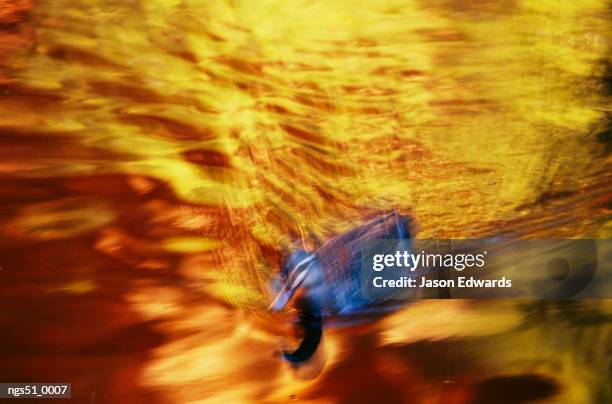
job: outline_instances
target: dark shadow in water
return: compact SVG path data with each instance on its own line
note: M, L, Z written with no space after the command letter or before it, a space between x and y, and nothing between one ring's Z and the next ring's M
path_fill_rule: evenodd
M549 398L558 393L559 389L557 385L551 380L542 376L531 374L523 374L525 375L498 377L492 378L479 383L475 389L476 393L472 403L475 404L487 404L494 403L498 404L531 402L535 400L541 400Z
M338 403L370 403L374 402L397 403L417 403L434 400L434 402L491 403L519 403L532 400L549 398L558 393L559 387L554 380L535 374L525 374L514 376L503 376L482 380L483 367L478 360L478 352L470 350L468 346L459 340L421 341L405 345L398 345L381 347L374 332L352 337L347 347L349 351L342 362L334 364L320 379L315 390L308 394L308 398L321 398L330 399Z

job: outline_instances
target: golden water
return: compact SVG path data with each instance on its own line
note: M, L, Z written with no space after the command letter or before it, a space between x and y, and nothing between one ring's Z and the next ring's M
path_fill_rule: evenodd
M398 1L329 1L283 0L232 1L4 0L0 2L0 188L2 228L0 251L3 335L1 374L4 379L72 381L74 394L92 402L153 400L158 402L327 401L387 399L430 403L483 401L492 387L511 403L530 396L570 403L596 402L610 396L610 304L605 302L544 304L529 302L422 302L371 326L326 332L327 363L321 376L309 381L293 375L273 353L289 327L285 317L267 315L268 283L288 246L299 239L311 245L360 223L375 213L395 209L413 214L421 238L465 238L501 234L524 238L610 238L612 181L609 152L610 89L604 78L609 71L610 7L605 1Z

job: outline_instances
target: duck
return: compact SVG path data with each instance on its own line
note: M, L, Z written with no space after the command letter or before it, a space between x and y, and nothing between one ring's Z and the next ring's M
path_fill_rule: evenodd
M308 361L316 352L322 339L324 325L344 326L366 321L373 321L385 314L396 310L406 303L406 299L394 299L387 294L374 293L367 287L372 271L362 270L362 258L367 248L372 249L378 242L377 249L381 246L390 250L410 250L413 229L411 216L400 214L396 210L380 215L344 233L335 236L314 251L299 249L289 254L282 266L279 274L272 282L276 294L267 308L273 312L279 312L289 306L295 308L298 314L295 325L304 336L296 350L283 352L284 359L295 365Z

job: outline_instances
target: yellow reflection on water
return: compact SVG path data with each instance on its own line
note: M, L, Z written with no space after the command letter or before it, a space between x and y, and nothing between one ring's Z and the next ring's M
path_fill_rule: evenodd
M521 332L526 319L522 306L421 303L369 328L328 333L328 359L324 373L313 381L296 381L273 354L279 336L287 337L286 322L265 313L270 279L287 248L299 238L311 246L355 225L374 213L395 208L413 214L422 238L469 238L501 233L523 238L610 237L610 158L601 136L608 128L610 100L603 79L609 58L609 5L604 1L416 1L316 1L294 0L220 1L104 0L81 2L54 0L35 3L8 0L9 7L31 9L0 42L0 132L0 177L3 181L8 233L19 256L21 243L66 240L91 253L69 259L95 261L101 268L86 274L93 279L59 275L57 292L99 295L114 290L126 305L166 338L152 352L136 382L163 393L164 399L181 402L205 398L220 401L284 401L287 397L331 400L342 394L331 387L341 379L334 370L359 366L352 357L368 357L384 375L401 374L414 377L418 400L435 403L451 396L464 403L473 397L478 372L471 370L443 386L393 353L394 345L453 339L469 351L483 348L491 334L512 348L535 343L546 332L540 324ZM559 402L587 402L600 381L595 375L579 376L588 366L571 359L569 343L558 359L571 392ZM556 347L526 352L524 362L511 363L498 351L486 370L491 374L541 371L539 362L551 363ZM563 324L581 339L593 342L588 326ZM108 269L119 265L137 271L126 279ZM352 337L371 349L382 346L379 354L351 348ZM76 268L66 257L65 270L71 274Z

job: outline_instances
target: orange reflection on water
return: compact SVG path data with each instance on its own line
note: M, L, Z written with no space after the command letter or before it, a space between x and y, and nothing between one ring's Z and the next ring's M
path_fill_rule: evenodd
M486 402L493 390L503 391L508 402L539 398L561 402L592 402L611 396L605 382L610 334L610 302L566 303L420 302L377 323L325 331L325 366L293 372L274 353L295 342L289 314L268 314L269 281L290 245L300 239L310 247L393 207L413 214L422 238L466 238L500 234L523 238L610 237L609 89L604 79L609 61L609 7L601 0L567 2L545 1L328 1L270 0L223 2L141 0L84 2L0 0L0 215L3 225L0 253L3 334L1 376L10 381L72 381L75 396L91 402L122 401L188 402L192 401L245 402L323 401Z

